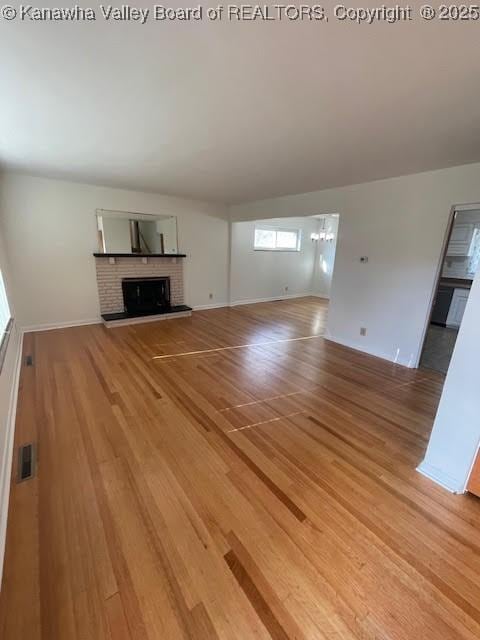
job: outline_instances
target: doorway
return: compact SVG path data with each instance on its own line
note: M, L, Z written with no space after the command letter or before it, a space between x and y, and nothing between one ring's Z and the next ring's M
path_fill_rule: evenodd
M447 373L475 273L480 265L480 206L476 208L458 208L454 211L448 232L447 240L432 307L429 324L427 329L419 366L435 370L443 374Z
M315 246L315 250L312 280L312 291L313 295L324 298L329 299L333 276L338 235L339 221L339 214L324 214L311 216L317 226L314 233L311 234L311 238Z

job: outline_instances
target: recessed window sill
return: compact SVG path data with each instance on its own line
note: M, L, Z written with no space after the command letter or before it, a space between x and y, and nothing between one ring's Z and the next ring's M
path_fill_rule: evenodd
M254 251L271 252L278 252L298 253L302 250L300 249L277 248L260 248L254 247Z

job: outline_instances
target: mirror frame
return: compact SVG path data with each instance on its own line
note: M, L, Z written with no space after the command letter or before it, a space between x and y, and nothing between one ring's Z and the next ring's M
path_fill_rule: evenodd
M95 213L97 235L98 253L108 255L112 252L106 251L105 236L103 229L103 217L108 217L113 218L117 216L126 220L136 219L146 221L152 221L174 218L176 222L175 227L175 236L176 250L175 254L164 253L159 255L171 256L180 255L178 239L178 217L174 215L162 214L156 214L123 210L118 210L104 209L96 208ZM155 254L143 254L130 251L129 253L125 253L125 255L142 255L146 256Z

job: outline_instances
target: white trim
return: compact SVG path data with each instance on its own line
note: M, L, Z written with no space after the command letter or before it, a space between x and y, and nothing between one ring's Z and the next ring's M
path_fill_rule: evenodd
M100 216L104 214L120 214L124 215L127 220L129 215L134 215L152 217L174 217L161 214L155 214L142 212L122 210L95 208L95 214Z
M202 305L195 306L193 307L193 311L201 311L205 310L221 308L228 307L230 306L228 302L220 302L222 303L217 303Z
M97 318L93 319L90 319L74 321L74 320L62 322L47 324L31 325L23 327L22 328L23 333L28 333L38 331L44 331L64 328L68 328L87 325L97 324L101 324L102 320L101 318Z
M312 295L310 292L302 292L304 293L285 295L276 296L265 298L247 299L241 300L231 301L230 306L232 307L242 305L254 304L258 303L276 301L281 300L285 300L297 298L308 297Z
M452 493L457 494L463 494L465 491L465 483L461 482L457 479L449 476L439 469L424 461L415 469L424 476L428 478Z
M329 301L330 299L328 295L313 292L307 295L319 298L324 300Z
M480 210L480 205L477 201L477 203L454 205L454 208L455 212L461 212L476 211Z
M263 224L259 223L254 225L254 230L253 251L294 252L301 252L302 236L302 228L290 228L274 225ZM275 233L275 240L276 242L277 233L282 232L291 233L295 233L296 237L296 244L295 248L287 247L260 247L256 245L256 234L257 230L274 231Z
M0 467L0 585L2 580L4 558L8 515L10 490L13 450L19 383L22 358L23 340L23 332L17 327L17 351L13 371L13 380L10 395L6 425L5 442L3 461Z
M390 354L370 348L360 343L337 338L326 331L323 337L327 340L360 352L369 355L391 362L395 364L409 368L416 368L415 365L412 354L410 360L406 361L398 357L394 357Z
M437 290L439 285L444 264L451 232L453 228L457 207L451 206L446 228L443 237L440 254L438 260L435 275L430 292L429 300L422 330L420 341L417 348L414 362L412 368L419 368L424 346L426 341L427 334L430 323Z
M421 338L413 366L413 368L419 368L422 354L426 339L427 333L430 323L435 297L440 281L444 263L447 255L447 249L451 231L455 223L455 219L457 212L461 212L476 211L480 209L480 203L470 203L466 204L458 204L451 207L446 230L444 235L443 242L435 276L430 294L430 297Z
M297 253L301 252L301 248L286 248L282 247L278 248L277 247L273 248L262 248L254 247L253 251L258 252L275 252L280 253L278 252L293 253Z

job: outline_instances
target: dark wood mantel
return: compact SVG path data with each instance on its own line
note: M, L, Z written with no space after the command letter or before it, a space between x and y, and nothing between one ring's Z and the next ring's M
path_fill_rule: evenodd
M185 258L187 254L172 254L150 253L147 254L143 253L104 253L94 252L93 255L97 258L144 258L153 257L176 258Z

